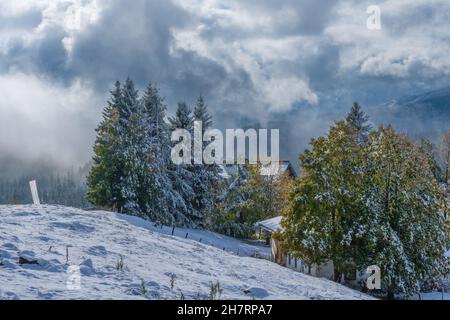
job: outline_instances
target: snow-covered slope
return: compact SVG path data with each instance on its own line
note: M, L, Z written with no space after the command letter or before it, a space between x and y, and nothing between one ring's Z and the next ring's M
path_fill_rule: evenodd
M211 233L203 233L199 231L190 231L193 237L203 235L205 242L211 241L215 246L193 239L184 239L181 232L175 236L167 235L167 228L162 230L141 219L107 212L90 212L59 206L0 206L0 299L179 299L182 295L187 299L207 298L210 293L211 282L219 281L222 291L221 299L369 299L370 297L327 280L312 277L281 267L266 260L237 256L235 250L240 246L243 253L251 253L255 248L247 244ZM76 287L73 276L77 274L78 266L81 276L81 288ZM68 247L68 264L65 259ZM20 257L27 259L19 264ZM38 264L22 263L33 262Z

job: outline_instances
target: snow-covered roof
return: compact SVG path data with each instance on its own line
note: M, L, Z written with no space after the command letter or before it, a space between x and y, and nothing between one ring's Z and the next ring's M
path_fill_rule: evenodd
M277 230L282 230L281 223L282 216L278 216L276 217L258 222L255 225L255 227L260 228L267 231L272 232L279 231Z
M270 165L261 167L260 172L262 175L271 176L275 175L276 176L280 176L287 172L292 176L296 176L296 173L289 161L280 161L279 163L270 164ZM220 169L220 174L223 178L227 179L232 175L237 173L237 165L219 165Z

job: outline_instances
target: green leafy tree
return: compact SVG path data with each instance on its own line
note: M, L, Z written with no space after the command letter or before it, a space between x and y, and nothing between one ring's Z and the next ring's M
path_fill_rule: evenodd
M123 102L122 90L120 82L116 82L115 88L111 93L111 97L109 102L103 113L103 119L96 130L97 136L94 147L93 167L87 177L87 184L88 188L87 195L88 200L93 204L97 206L112 208L120 211L126 202L122 194L122 178L124 175L124 165L123 156L121 152L121 133L119 130L119 111Z
M293 254L304 259L307 264L321 264L330 260L334 263L335 279L338 282L343 274L351 269L351 258L355 255L355 243L359 240L357 236L353 234L356 228L355 218L364 213L361 210L362 204L357 198L364 188L363 181L365 173L362 166L363 153L361 145L357 141L358 130L344 122L339 122L331 128L328 135L311 141L312 148L300 156L302 171L301 175L294 184L290 198L290 205L286 208L284 217L282 222L285 229L283 236L284 244Z
M301 155L302 175L295 183L290 196L290 204L287 208L282 223L286 231L282 235L285 247L309 264L320 264L332 260L335 271L335 280L340 280L340 275L354 267L363 271L370 265L378 265L381 269L383 288L391 299L396 292L409 295L433 284L448 273L448 261L444 254L449 245L448 233L445 229L445 194L433 175L429 157L421 147L402 135L396 134L392 128L382 128L370 134L364 146L357 141L358 131L347 123L339 122L330 129L328 136L312 140L312 148Z
M425 286L433 286L440 279L448 274L449 266L445 253L450 244L448 234L445 228L445 216L446 206L445 193L435 178L430 157L421 146L416 144L403 135L395 133L394 129L381 127L378 131L373 133L368 141L367 168L368 186L365 190L363 198L370 216L372 228L368 229L369 235L365 244L369 250L367 256L367 263L379 265L382 272L382 282L389 298L393 298L396 292L408 295L418 292Z
M286 203L286 192L289 188L292 182L291 178L286 174L261 175L261 165L235 165L236 172L232 173L226 184L225 191L222 197L219 201L218 209L219 217L215 222L217 231L241 238L250 238L255 234L254 225L258 221L274 217L281 214Z
M276 172L270 175L265 175L261 174L261 165L248 165L249 178L242 191L248 196L244 204L246 219L249 223L253 224L261 220L271 218L280 215L286 203L286 190L288 190L291 183L291 179L287 174L279 174Z

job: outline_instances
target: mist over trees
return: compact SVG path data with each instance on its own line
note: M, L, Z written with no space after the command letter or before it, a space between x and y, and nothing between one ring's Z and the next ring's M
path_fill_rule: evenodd
M87 189L85 181L86 172L90 166L88 165L77 170L71 170L65 173L57 172L49 168L45 169L43 167L37 168L35 173L30 172L16 177L0 177L0 204L28 204L32 203L32 199L29 185L29 181L33 180L37 180L39 196L42 204L58 204L82 208L89 207L89 203L86 198L86 193Z

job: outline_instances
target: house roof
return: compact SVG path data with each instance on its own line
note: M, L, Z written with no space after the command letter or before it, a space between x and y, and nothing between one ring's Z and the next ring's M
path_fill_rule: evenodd
M272 233L277 231L279 230L283 230L283 228L281 226L281 222L282 216L278 216L273 218L257 222L255 225L256 228L260 228L264 230Z
M260 172L263 175L273 175L280 176L287 172L290 176L295 177L296 173L290 161L280 161L279 163L261 167ZM237 173L237 165L229 165L223 164L225 165L219 165L221 171L220 174L223 178L228 178L232 175Z
M262 166L259 172L263 175L271 175L280 176L286 173L286 172L290 175L295 177L296 175L295 171L289 161L279 161L281 162L275 164L271 164L267 166Z

